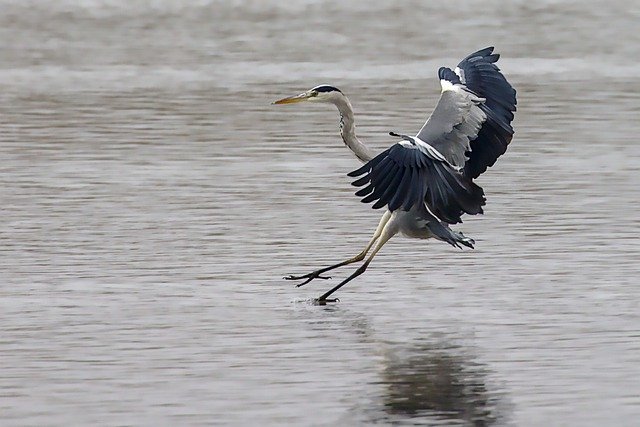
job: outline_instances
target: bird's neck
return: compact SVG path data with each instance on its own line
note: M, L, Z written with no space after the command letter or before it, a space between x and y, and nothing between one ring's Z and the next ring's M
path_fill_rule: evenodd
M335 104L339 111L340 115L340 134L345 144L354 154L357 158L363 162L371 160L374 156L373 151L357 138L355 133L354 114L352 106L348 99L345 97L336 101Z

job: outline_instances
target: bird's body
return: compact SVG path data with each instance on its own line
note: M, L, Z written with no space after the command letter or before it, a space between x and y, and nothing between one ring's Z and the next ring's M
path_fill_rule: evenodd
M362 188L356 192L364 203L373 203L373 208L387 208L372 238L361 254L342 262L301 276L288 276L292 280L305 280L301 286L316 278L327 278L321 275L329 270L359 261L366 260L356 272L319 298L317 302L326 303L330 295L351 280L364 272L375 255L390 238L399 233L411 238L425 239L436 238L457 247L466 246L472 249L475 241L452 229L448 225L459 223L463 214L479 214L485 202L484 191L472 181L494 163L505 151L514 134L511 125L516 103L515 91L500 72L495 63L499 57L490 47L469 55L453 70L443 67L439 71L442 89L441 97L433 112L415 137L390 133L403 139L377 155L356 137L353 109L347 97L337 87L321 85L299 95L279 100L276 105L305 101L333 103L340 113L340 134L345 144L364 165L348 175L357 178L352 184Z

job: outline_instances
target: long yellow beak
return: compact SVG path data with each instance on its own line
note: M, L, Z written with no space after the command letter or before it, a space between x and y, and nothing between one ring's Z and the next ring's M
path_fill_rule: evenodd
M272 104L287 104L298 103L306 100L310 97L309 93L305 92L298 95L284 98L273 102Z

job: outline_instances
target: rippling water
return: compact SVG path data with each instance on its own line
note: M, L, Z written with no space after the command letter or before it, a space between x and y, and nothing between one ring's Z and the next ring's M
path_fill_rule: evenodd
M440 2L429 7L417 1L391 6L382 2L248 1L96 1L24 2L0 0L0 273L0 419L3 425L154 425L247 424L342 425L366 424L483 425L636 425L640 415L639 177L640 33L636 30L640 9L630 2ZM442 243L393 238L366 273L339 292L340 304L317 308L305 302L335 284L335 278L297 289L280 278L287 273L302 273L356 254L368 240L380 215L354 198L345 173L357 165L337 136L337 113L328 105L271 106L269 102L321 83L336 84L352 98L361 137L379 150L389 145L388 130L416 132L438 97L437 69L491 43L504 55L500 65L519 92L516 136L507 154L480 179L489 199L485 214L457 227L477 241L476 251L458 251Z

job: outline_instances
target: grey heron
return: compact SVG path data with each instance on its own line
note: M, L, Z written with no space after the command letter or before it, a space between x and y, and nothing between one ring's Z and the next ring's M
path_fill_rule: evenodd
M297 95L278 100L273 104L289 104L303 102L329 103L336 106L340 115L340 134L345 144L364 165L347 175L358 179L351 183L356 187L363 187L355 193L365 203L373 203L373 209L386 208L372 238L362 251L355 256L339 263L302 275L284 277L289 280L303 280L296 286L302 286L317 278L328 279L323 273L356 262L365 261L356 271L317 299L320 304L337 300L327 298L347 283L363 273L386 242L398 233L414 238L423 239L435 238L457 247L474 248L474 240L449 227L460 222L463 214L481 214L485 203L484 190L473 181L495 163L498 157L504 154L514 134L511 124L516 110L516 92L495 64L499 58L491 46L471 54L462 60L455 69L441 67L438 72L442 90L436 107L417 134L413 137L390 132L401 140L377 155L355 136L354 110L349 100L339 88L328 85L320 85Z

